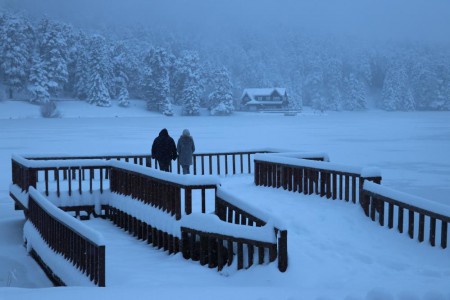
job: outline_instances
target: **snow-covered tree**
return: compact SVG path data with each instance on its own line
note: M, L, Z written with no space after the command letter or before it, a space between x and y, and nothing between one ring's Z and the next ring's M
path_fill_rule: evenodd
M127 89L125 88L127 87L123 87L123 88L119 90L118 101L119 106L126 107L128 107L130 103L129 100L129 94Z
M386 75L383 87L382 94L382 108L389 111L396 110L402 110L409 111L415 109L415 104L412 92L411 86L410 86L406 69L400 62L396 62L389 69Z
M95 34L90 40L88 51L89 55L88 58L89 74L89 78L87 94L87 98L89 102L97 105L98 106L111 106L111 99L110 92L112 84L112 67L108 49L105 39L101 36Z
M147 107L150 111L155 109L166 115L172 115L173 113L169 97L170 86L169 73L170 61L168 52L163 48L151 48L148 52L144 59L145 68L141 78L142 86L147 103Z
M113 78L115 89L113 90L114 94L113 93L112 97L118 97L120 101L120 99L128 99L128 81L129 83L128 73L130 73L128 49L126 47L124 42L116 42L113 47L112 54L113 72L114 80Z
M3 75L5 78L5 84L8 88L9 98L13 98L13 92L21 90L26 86L29 74L29 70L31 62L34 36L34 32L32 26L26 19L14 16L4 20L3 28L0 32L0 39L2 40L0 52L0 62Z
M47 74L49 91L53 94L56 94L63 89L64 85L68 80L67 59L68 61L68 48L66 38L64 35L64 25L44 18L40 23L37 29L38 43L38 51L42 62Z
M342 64L341 60L335 57L325 59L325 65L323 68L324 79L324 83L326 102L326 108L330 110L340 110L342 102L342 84L343 80L342 71Z
M446 54L440 61L439 59L439 64L437 68L438 69L437 74L442 80L439 87L439 96L438 101L433 109L446 110L450 110L450 65L444 61L448 62L450 58L450 54Z
M182 95L183 105L183 114L192 116L199 115L200 111L200 98L202 89L199 85L199 83L196 77L191 77L185 84Z
M90 83L90 88L88 91L88 99L89 103L93 103L99 106L103 107L107 107L111 106L111 99L107 88L105 84L103 79L99 73L92 73L90 78L91 84Z
M289 92L288 96L289 98L288 108L292 110L301 110L303 105L303 76L301 70L298 69L291 72L290 77L287 84L287 89Z
M202 72L200 62L199 54L194 51L183 51L181 55L175 62L173 68L173 74L170 83L171 84L170 88L171 94L174 100L174 103L183 105L185 103L185 99L183 95L187 85L193 85L197 86L200 90L198 92L200 96L202 92L204 87L204 78L201 77Z
M343 104L343 108L346 110L352 110L350 111L359 110L363 110L367 108L367 91L364 82L360 79L353 73L350 73L349 77L344 82L345 86L345 90Z
M73 89L74 95L80 99L87 99L89 87L89 74L90 76L89 67L89 48L88 50L89 41L87 37L81 32L77 39L77 48L74 67L73 71L74 91Z
M209 95L210 111L212 115L227 115L231 114L234 110L232 92L232 84L230 79L229 72L225 67L223 67L213 71L212 77L212 81L213 91Z
M437 61L433 62L433 58L427 53L419 53L411 50L413 56L409 72L410 76L409 81L411 82L412 90L417 109L440 109L438 108L443 103L440 91L440 87L444 77L442 73L438 76L437 72L439 72L438 67L439 63Z
M77 60L81 51L85 51L80 41L81 41L82 32L66 24L61 25L62 34L66 40L67 50L67 60L66 58L67 66L67 71L68 75L67 77L67 81L64 85L64 91L68 94L74 94L75 90L76 80Z
M45 65L41 60L40 56L37 53L33 58L33 64L31 68L30 73L28 89L31 94L30 102L35 103L44 103L49 102L50 98L49 89L49 82Z
M315 70L311 70L309 74L306 77L304 84L304 88L305 92L304 95L307 102L311 107L317 110L323 111L327 109L327 105L326 98L324 93L323 78L322 70L316 67Z

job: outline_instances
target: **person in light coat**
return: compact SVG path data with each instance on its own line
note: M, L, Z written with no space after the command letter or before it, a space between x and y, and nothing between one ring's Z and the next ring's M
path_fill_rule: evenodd
M195 151L195 146L194 141L188 129L184 129L183 132L178 141L177 144L178 159L179 163L182 167L183 174L189 174L190 172L190 165L192 165L193 161L193 154Z

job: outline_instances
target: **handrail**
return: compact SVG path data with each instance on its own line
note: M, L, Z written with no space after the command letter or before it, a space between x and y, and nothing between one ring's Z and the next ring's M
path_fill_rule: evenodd
M416 231L418 241L423 243L426 229L429 230L429 244L434 247L436 243L436 221L441 221L440 240L440 245L444 250L447 246L448 224L450 221L450 208L436 203L432 203L428 200L393 190L371 182L365 182L362 191L361 204L364 209L366 216L375 221L377 216L380 226L384 226L387 218L387 224L389 229L394 228L394 220L396 216L397 230L402 234L404 230L404 210L408 210L408 218L407 222L408 234L411 239L414 239L414 233ZM418 214L419 220L419 228L415 230L415 215ZM425 222L425 218L429 218L429 223ZM387 208L387 216L385 213Z
M193 153L193 175L224 175L242 173L251 173L252 169L252 157L258 153L269 153L281 151L280 149L266 148L268 149L258 149L246 151L242 151L206 152ZM39 155L24 155L23 157L29 160L89 160L95 159L123 161L158 169L158 162L148 154L116 153L118 154L92 155L81 156L79 155L69 155L65 154L49 156ZM181 175L181 168L178 161L171 163L171 172L175 172Z
M12 159L13 184L17 185L25 192L30 186L37 187L40 171L44 176L43 184L45 187L45 194L49 196L49 183L50 179L49 172L53 171L56 184L56 193L59 198L63 189L61 186L62 182L66 184L68 195L71 196L73 192L83 193L83 183L86 178L89 182L88 192L93 193L93 184L95 171L99 171L98 180L100 187L100 193L103 193L105 186L104 180L107 179L111 190L120 193L134 195L140 195L144 202L148 198L156 199L154 194L151 194L149 190L140 189L130 190L128 182L138 177L142 185L144 182L151 183L148 188L156 185L171 192L180 194L181 190L184 190L185 200L185 213L190 214L192 210L192 195L194 190L200 190L203 204L202 211L205 212L206 200L206 190L215 189L220 182L217 177L207 176L181 176L148 168L141 166L113 160L106 161L102 160L56 160L34 161L15 155ZM164 199L158 198L158 205L165 209L168 209L167 205L174 205L168 203L168 198L173 196L166 193L159 193ZM181 217L181 204L178 202L177 207L173 207L171 211L177 209L177 218ZM73 174L64 180L59 172L67 172ZM26 203L21 203L20 207L16 206L17 209L28 207ZM114 174L115 178L109 179L110 173ZM12 194L11 195L18 203L19 199ZM88 171L87 176L84 171Z
M364 168L342 165L320 161L313 161L309 159L295 159L266 154L268 155L257 155L255 158L255 170L254 177L256 186L282 187L287 190L300 193L307 195L316 194L329 199L339 199L356 203L358 199L358 193L362 186L364 180L368 180L377 182L381 182L381 174L377 168Z
M276 244L267 242L258 241L251 239L236 238L235 236L216 233L207 232L186 227L181 227L183 256L186 259L199 260L201 265L207 265L211 268L217 267L218 271L222 270L226 263L229 267L233 261L234 248L236 247L237 251L237 268L238 270L252 266L254 263L254 252L255 246L258 250L258 263L262 264L266 261L265 256L265 249L268 249L269 255L269 262L273 262L276 258ZM244 259L244 246L247 246L247 259ZM283 272L287 269L279 269ZM243 266L245 260L247 265Z
M211 177L204 177L203 182L194 178L185 178L180 181L178 177L168 180L175 175L171 174L159 174L152 170L133 170L122 165L122 168L112 167L111 171L110 190L117 193L131 196L140 200L147 204L150 204L173 215L179 220L182 214L181 195L182 190L184 190L184 202L185 214L190 214L192 211L192 194L194 190L201 190L202 213L206 213L206 190L211 189L215 190L220 182L216 179ZM156 174L166 178L165 179L147 175L143 172L150 173L152 172Z
M103 181L107 179L110 191L119 196L129 196L130 201L137 201L133 206L145 205L160 210L173 218L171 227L181 229L177 223L184 215L192 214L192 194L195 189L200 190L202 206L201 212L206 213L206 201L205 197L207 189L213 189L216 196L216 190L220 182L216 176L181 176L115 160L81 159L51 160L32 160L17 156L13 156L12 160L13 172L13 183L24 191L40 186L47 196L51 193L59 197L68 191L70 197L74 193L93 193L94 171L100 173L97 180L101 187L100 193L103 193ZM180 251L180 246L185 242L182 232L173 231L145 217L135 215L126 207L122 207L121 202L102 201L102 215L135 236L171 253L176 253ZM258 247L260 264L264 261L265 247L270 253L270 261L274 260L279 252L279 269L284 272L287 267L287 231L273 228L272 238L285 248L278 246L277 242L262 245L263 242L249 238L244 240L250 253L254 247ZM77 206L60 207L67 211L77 211L77 216L82 209L89 213L94 211L93 202L91 206L85 205L81 208ZM53 172L57 191L49 191L50 173ZM235 241L239 250L242 240L231 236L227 238L232 245ZM237 252L238 258L238 267L243 263L241 254ZM62 180L60 172L71 174ZM66 184L67 189L59 188L62 183ZM83 186L89 180L89 188ZM234 255L232 246L229 255ZM191 234L201 234L200 230ZM184 202L182 203L182 194L184 194ZM110 199L114 194L108 194Z
M53 251L58 253L80 270L92 281L97 285L101 287L105 287L105 245L103 239L99 234L77 220L67 215L52 204L34 188L30 186L29 193L29 220L40 233L42 238Z
M270 223L273 227L275 238L278 237L274 246L270 251L274 251L274 254L270 254L270 258L278 255L278 267L281 272L286 271L288 264L287 241L287 231L285 226L282 221L269 215L255 207L250 206L238 198L228 193L219 187L216 194L216 214L220 220L233 224L259 227L266 226ZM264 254L260 252L260 263L263 258ZM252 244L247 242L247 244L255 246L256 245ZM206 235L204 232L202 235Z

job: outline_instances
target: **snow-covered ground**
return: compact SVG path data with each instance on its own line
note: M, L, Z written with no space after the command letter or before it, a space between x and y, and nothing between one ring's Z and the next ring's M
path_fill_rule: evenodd
M60 119L40 119L38 107L25 102L0 102L0 255L0 299L77 299L81 297L113 299L155 297L163 299L183 298L252 299L450 299L450 251L431 247L373 223L362 214L359 206L337 201L333 203L315 196L307 197L275 189L254 187L250 176L239 175L235 177L222 179L223 186L255 205L284 220L288 224L289 240L289 265L287 273L280 273L274 264L237 272L229 270L221 273L201 266L196 262L186 261L179 255L169 256L137 241L106 221L94 220L86 222L104 234L111 252L106 257L113 265L107 273L107 289L85 287L53 288L22 246L23 214L13 210L13 204L8 194L11 172L10 160L13 153L28 153L105 154L119 152L141 153L148 152L154 139L162 128L166 127L176 140L184 128L188 128L194 137L197 150L202 152L250 149L272 147L315 152L328 152L331 162L361 166L378 166L383 174L383 185L449 205L450 177L450 112L433 112L393 113L378 111L315 114L310 112L287 117L280 114L237 113L229 117L167 117L147 112L141 107L119 108L94 108L95 113L89 110L86 103L60 102L58 106L64 117Z

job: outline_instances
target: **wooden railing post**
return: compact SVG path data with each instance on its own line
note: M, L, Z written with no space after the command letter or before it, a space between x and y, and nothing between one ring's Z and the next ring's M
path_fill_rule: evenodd
M192 189L190 187L186 187L185 190L185 213L188 215L192 213Z
M254 175L254 181L256 186L260 186L261 185L260 180L260 174L259 176L260 171L260 167L261 163L259 161L255 161L254 164L255 168Z
M28 188L31 186L35 188L37 187L37 172L39 172L35 169L30 168L26 168L26 172L28 176L28 180L27 185L25 188L26 191L28 191Z
M281 272L285 272L287 268L288 262L287 241L287 231L285 230L281 230L280 232L279 230L278 247L278 268Z

